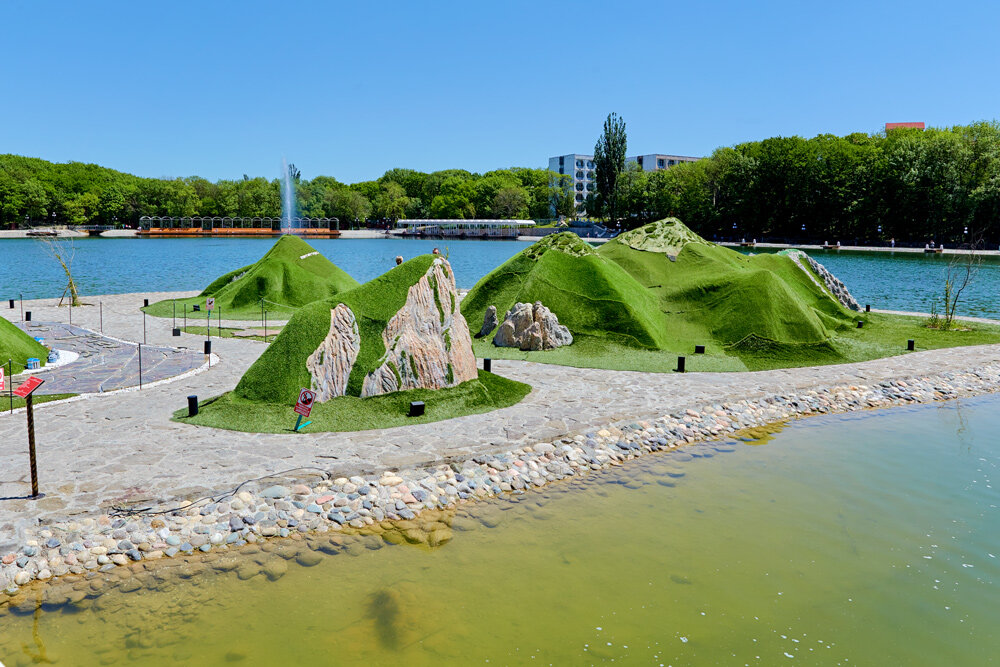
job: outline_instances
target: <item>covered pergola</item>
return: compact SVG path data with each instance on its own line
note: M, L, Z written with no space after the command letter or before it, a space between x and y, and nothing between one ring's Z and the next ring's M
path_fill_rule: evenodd
M493 238L517 238L523 229L532 227L536 224L532 220L502 219L400 219L396 224L402 235L454 237Z

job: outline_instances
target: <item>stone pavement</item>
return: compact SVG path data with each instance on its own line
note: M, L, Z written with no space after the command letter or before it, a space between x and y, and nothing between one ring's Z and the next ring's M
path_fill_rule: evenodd
M69 350L79 354L79 358L70 364L49 370L44 368L35 373L47 381L37 392L41 394L74 393L102 393L140 385L139 345L116 340L78 326L55 322L33 322L17 324L31 336L44 338L46 344L56 350ZM141 349L141 380L143 384L150 384L192 371L202 366L206 359L203 353L193 350L182 350L165 346L143 345Z
M1000 345L919 352L863 363L745 373L703 373L669 374L612 371L493 360L494 372L532 385L534 389L521 404L493 412L434 423L365 432L309 434L246 434L170 422L171 413L185 406L188 393L207 398L231 389L264 348L264 343L234 339L214 339L213 348L221 361L205 372L145 390L42 405L36 409L40 486L46 497L27 501L28 475L25 416L0 416L0 547L15 541L24 524L100 512L115 502L165 502L230 488L243 480L303 466L316 466L340 476L438 462L539 442L616 423L654 418L693 406L800 391L837 384L856 385L917 376L932 376L1000 362ZM104 297L105 332L130 341L142 336L142 318L136 309L143 296L166 298L171 295L123 295ZM168 320L149 325L147 334L151 343L185 345L199 350L202 338L187 335L171 340ZM50 302L31 304L45 321L60 319ZM74 321L87 326L95 311L74 308Z

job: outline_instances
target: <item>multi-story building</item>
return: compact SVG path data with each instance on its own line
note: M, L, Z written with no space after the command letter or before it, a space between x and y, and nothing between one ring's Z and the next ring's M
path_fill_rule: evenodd
M585 200L589 194L596 193L594 155L574 154L568 154L549 158L549 170L570 177L569 186L573 192L578 212L583 213ZM637 163L643 171L654 171L662 169L667 169L683 162L693 162L702 158L685 156L657 154L626 157L626 163Z

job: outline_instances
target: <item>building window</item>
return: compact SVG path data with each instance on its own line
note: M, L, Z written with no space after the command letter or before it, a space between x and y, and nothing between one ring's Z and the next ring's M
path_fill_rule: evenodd
M595 186L591 183L586 185L586 189L589 191L593 191Z
M581 194L577 194L576 197L576 201L581 202L585 201L584 200L584 196Z
M560 156L559 159L559 163L560 167L563 167L564 165L564 156ZM562 173L562 171L559 172Z
M584 177L584 173L581 171L577 171L576 173L576 177L577 179L581 179Z
M665 166L665 160L663 159L657 159L657 168L662 170ZM671 165L672 163L674 161L671 161Z
M576 160L576 167L581 168L583 167L583 160Z
M576 186L576 190L582 192L584 188L584 184L582 183L577 183Z
M587 167L591 169L595 168L594 167L594 163L592 160L588 160L590 161L587 161Z
M564 174L564 167L561 165L560 164L559 170L559 174Z
M592 180L594 177L594 175L592 171L588 171L587 173L586 171L586 177L588 180Z

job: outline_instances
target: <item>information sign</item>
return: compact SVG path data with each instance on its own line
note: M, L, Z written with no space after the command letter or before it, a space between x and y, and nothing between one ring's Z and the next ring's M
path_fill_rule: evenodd
M6 389L5 380L5 370L3 366L0 366L0 391L4 391Z
M25 398L33 392L44 383L44 380L38 377L30 376L24 383L15 389L13 393L18 397Z
M312 405L316 397L316 392L306 389L301 389L298 400L294 408L294 412L304 417L308 417L311 411Z
M210 311L214 310L215 301L215 297L209 297L206 301L206 308L209 312Z

